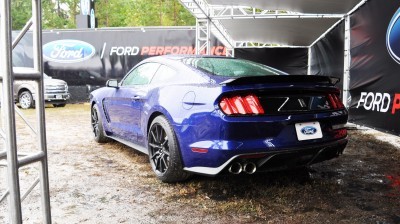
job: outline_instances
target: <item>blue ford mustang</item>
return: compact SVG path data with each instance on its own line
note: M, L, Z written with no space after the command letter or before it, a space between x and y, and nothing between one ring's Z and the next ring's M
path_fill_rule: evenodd
M151 57L143 61L133 68L121 81L109 80L106 86L91 93L91 122L95 139L99 143L105 142L111 138L149 155L151 165L158 178L165 182L183 181L195 173L213 176L223 172L252 174L257 171L267 171L304 166L334 158L342 153L347 143L347 132L345 126L349 114L339 99L339 91L335 86L338 79L322 76L303 76L289 75L273 68L249 61L234 58L199 56L169 56Z

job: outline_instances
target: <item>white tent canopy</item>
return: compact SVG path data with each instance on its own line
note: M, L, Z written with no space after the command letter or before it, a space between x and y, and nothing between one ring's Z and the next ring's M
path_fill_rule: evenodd
M278 10L282 10L296 12L300 13L323 14L346 14L356 6L361 0L267 0L261 1L263 0L208 0L207 2L211 5L239 6L246 6L259 9Z
M209 29L227 48L246 47L250 43L261 43L271 45L277 45L285 47L309 47L315 43L347 15L367 0L266 0L262 1L258 0L181 0L182 4L197 18L198 34L199 42L210 37L206 35L201 37L202 32L207 33ZM208 24L203 22L208 20Z

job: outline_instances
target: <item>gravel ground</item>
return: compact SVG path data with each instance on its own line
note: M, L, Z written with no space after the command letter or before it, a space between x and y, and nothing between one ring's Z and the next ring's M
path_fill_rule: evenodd
M184 183L174 184L166 184L159 182L153 174L147 156L133 150L117 142L98 144L93 141L89 124L90 105L76 104L61 108L46 107L48 152L52 221L56 223L235 223L400 223L400 141L398 137L367 130L349 130L350 142L343 155L337 159L318 164L306 169L285 172L248 175L229 175L212 178L196 176ZM41 209L38 186L23 202L23 215L24 223L41 223ZM27 152L35 150L33 133L17 118L19 152ZM38 170L36 165L20 168L20 178L22 193L27 189L37 176ZM8 223L7 203L3 201L0 205L0 223ZM5 169L0 167L2 175L0 181L0 195L4 194L6 186ZM25 110L25 114L32 123L35 110Z

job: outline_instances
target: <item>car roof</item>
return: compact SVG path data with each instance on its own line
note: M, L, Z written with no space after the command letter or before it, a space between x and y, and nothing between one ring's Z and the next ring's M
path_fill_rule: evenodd
M165 61L179 61L183 59L190 58L226 58L225 56L221 56L203 55L162 55L160 56L156 56L143 60L147 62L152 61L156 62ZM233 57L232 59L234 59Z

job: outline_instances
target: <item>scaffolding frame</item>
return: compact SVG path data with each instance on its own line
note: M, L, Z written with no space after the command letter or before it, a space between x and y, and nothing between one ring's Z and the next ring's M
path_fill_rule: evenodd
M312 14L287 11L283 12L275 9L258 9L247 6L212 5L208 4L207 0L180 0L181 4L197 19L196 28L196 47L200 45L202 50L195 52L198 54L203 51L210 53L210 37L206 40L201 34L205 33L214 35L227 49L226 57L234 57L236 48L308 48L308 67L307 74L310 75L311 71L311 48L336 27L340 23L344 21L345 25L345 29L344 34L345 38L344 42L345 46L344 55L343 93L342 99L345 106L349 108L349 88L350 78L351 56L350 51L351 27L351 15L369 0L362 0L351 10L347 13L343 14ZM254 41L238 41L233 39L227 30L220 21L238 19L304 19L307 18L336 18L339 20L329 28L309 46L287 46L283 45L277 46L272 43L254 43ZM201 25L207 21L207 26Z
M2 15L0 19L0 57L0 76L2 80L2 97L1 101L2 119L5 130L0 130L0 135L4 141L5 150L0 151L0 162L7 161L0 164L6 168L8 189L4 192L0 198L0 202L8 198L8 207L10 223L17 224L22 223L22 214L21 203L37 185L39 185L41 198L43 223L51 223L51 217L47 154L46 131L45 125L43 68L42 45L41 4L41 0L32 0L32 18L28 21L23 29L12 43L11 8L11 0L5 0L0 2L0 14ZM15 101L13 93L13 86L14 80L35 80L37 92L35 96L36 118L36 128L30 124L23 114L15 105ZM33 68L18 72L13 70L12 61L12 51L30 28L32 28L33 40ZM16 133L16 126L15 115L18 114L27 125L36 135L36 143L39 150L35 152L23 154L18 152ZM19 174L19 168L34 163L39 163L39 176L31 185L27 191L21 198Z
M212 9L205 0L181 0L182 5L195 16L196 20L196 49L199 47L204 47L204 49L196 51L196 54L200 54L202 51L209 55L211 51L211 42L210 35L208 36L209 38L205 40L203 35L212 33L224 45L227 49L227 55L234 57L234 41L230 36L227 31L218 20L213 20L210 13Z
M245 6L227 6L209 5L206 0L181 0L182 5L196 18L196 43L200 42L203 48L197 53L204 52L211 52L206 48L210 48L210 39L207 44L201 34L211 32L227 49L227 56L234 57L234 48L262 48L277 47L270 43L254 43L254 41L238 41L233 39L227 30L220 21L224 20L243 19L294 19L317 18L335 18L342 19L346 14L308 14L293 12L287 12L283 13L278 10L261 10ZM306 48L310 46L277 46L279 47L302 48ZM205 22L209 25L204 26Z
M203 52L207 55L209 55L211 46L210 48L211 43L210 42L210 20L206 19L197 19L196 22L196 54L198 55L202 53Z

